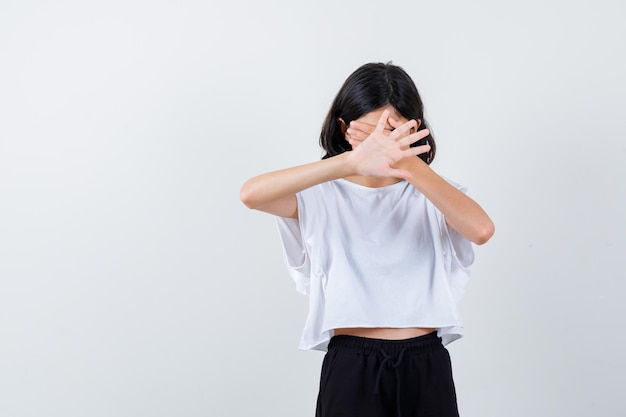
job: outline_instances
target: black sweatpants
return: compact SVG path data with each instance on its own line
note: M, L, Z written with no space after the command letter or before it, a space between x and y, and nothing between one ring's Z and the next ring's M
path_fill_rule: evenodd
M438 336L434 332L423 336L402 340L390 340L374 339L343 335L335 336L330 340L328 351L323 361L317 406L316 417L458 417L457 404L449 354Z

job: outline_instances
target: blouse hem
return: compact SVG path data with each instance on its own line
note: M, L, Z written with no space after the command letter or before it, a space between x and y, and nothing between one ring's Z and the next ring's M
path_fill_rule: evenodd
M442 326L418 324L417 325L395 326L393 327L399 329L419 327L422 328L432 328L437 330L437 335L442 339L442 343L444 346L463 337L463 327L460 325L448 325ZM326 352L329 342L332 337L333 329L329 329L322 331L322 334L329 334L330 336L316 342L303 343L301 340L297 350L306 351L310 351L314 350ZM384 327L386 326L366 325L350 325L351 328L371 328Z

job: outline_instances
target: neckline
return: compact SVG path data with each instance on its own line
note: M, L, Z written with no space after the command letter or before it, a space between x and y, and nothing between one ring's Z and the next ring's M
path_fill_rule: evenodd
M391 184L378 187L371 187L356 183L348 180L344 178L340 178L336 180L355 188L364 190L373 191L382 191L392 189L406 184L406 180L401 179L400 181Z

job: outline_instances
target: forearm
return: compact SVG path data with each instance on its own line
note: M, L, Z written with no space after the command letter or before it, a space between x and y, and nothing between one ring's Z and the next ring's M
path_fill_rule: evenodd
M297 202L295 198L296 193L312 186L335 179L358 175L362 176L408 178L410 174L406 170L393 168L392 165L410 156L414 156L429 151L428 145L409 148L409 145L424 137L429 132L425 130L410 135L410 130L416 127L416 121L410 121L402 125L389 135L384 134L385 123L389 116L389 110L383 110L375 131L365 140L352 150L333 157L307 164L268 173L250 179L241 187L240 198L247 207L286 217L297 217Z
M242 201L248 208L259 208L315 185L321 183L356 174L349 161L349 151L334 157L298 166L262 174L247 181L241 188L240 195Z
M453 228L468 240L478 244L484 244L494 234L494 224L484 210L473 200L441 177L419 158L405 158L401 163L403 168L411 173L410 183L429 199L444 215L447 224Z

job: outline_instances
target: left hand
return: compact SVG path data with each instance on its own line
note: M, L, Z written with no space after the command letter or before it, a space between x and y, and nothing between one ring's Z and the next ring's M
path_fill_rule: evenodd
M348 141L353 148L353 149L357 146L373 133L376 128L376 126L354 120L350 124L347 132L349 136ZM392 129L384 129L384 134L389 135L392 131L401 126L403 123L389 116L388 121ZM407 134L408 135L416 132L412 127ZM406 146L402 149L406 149L410 146Z

